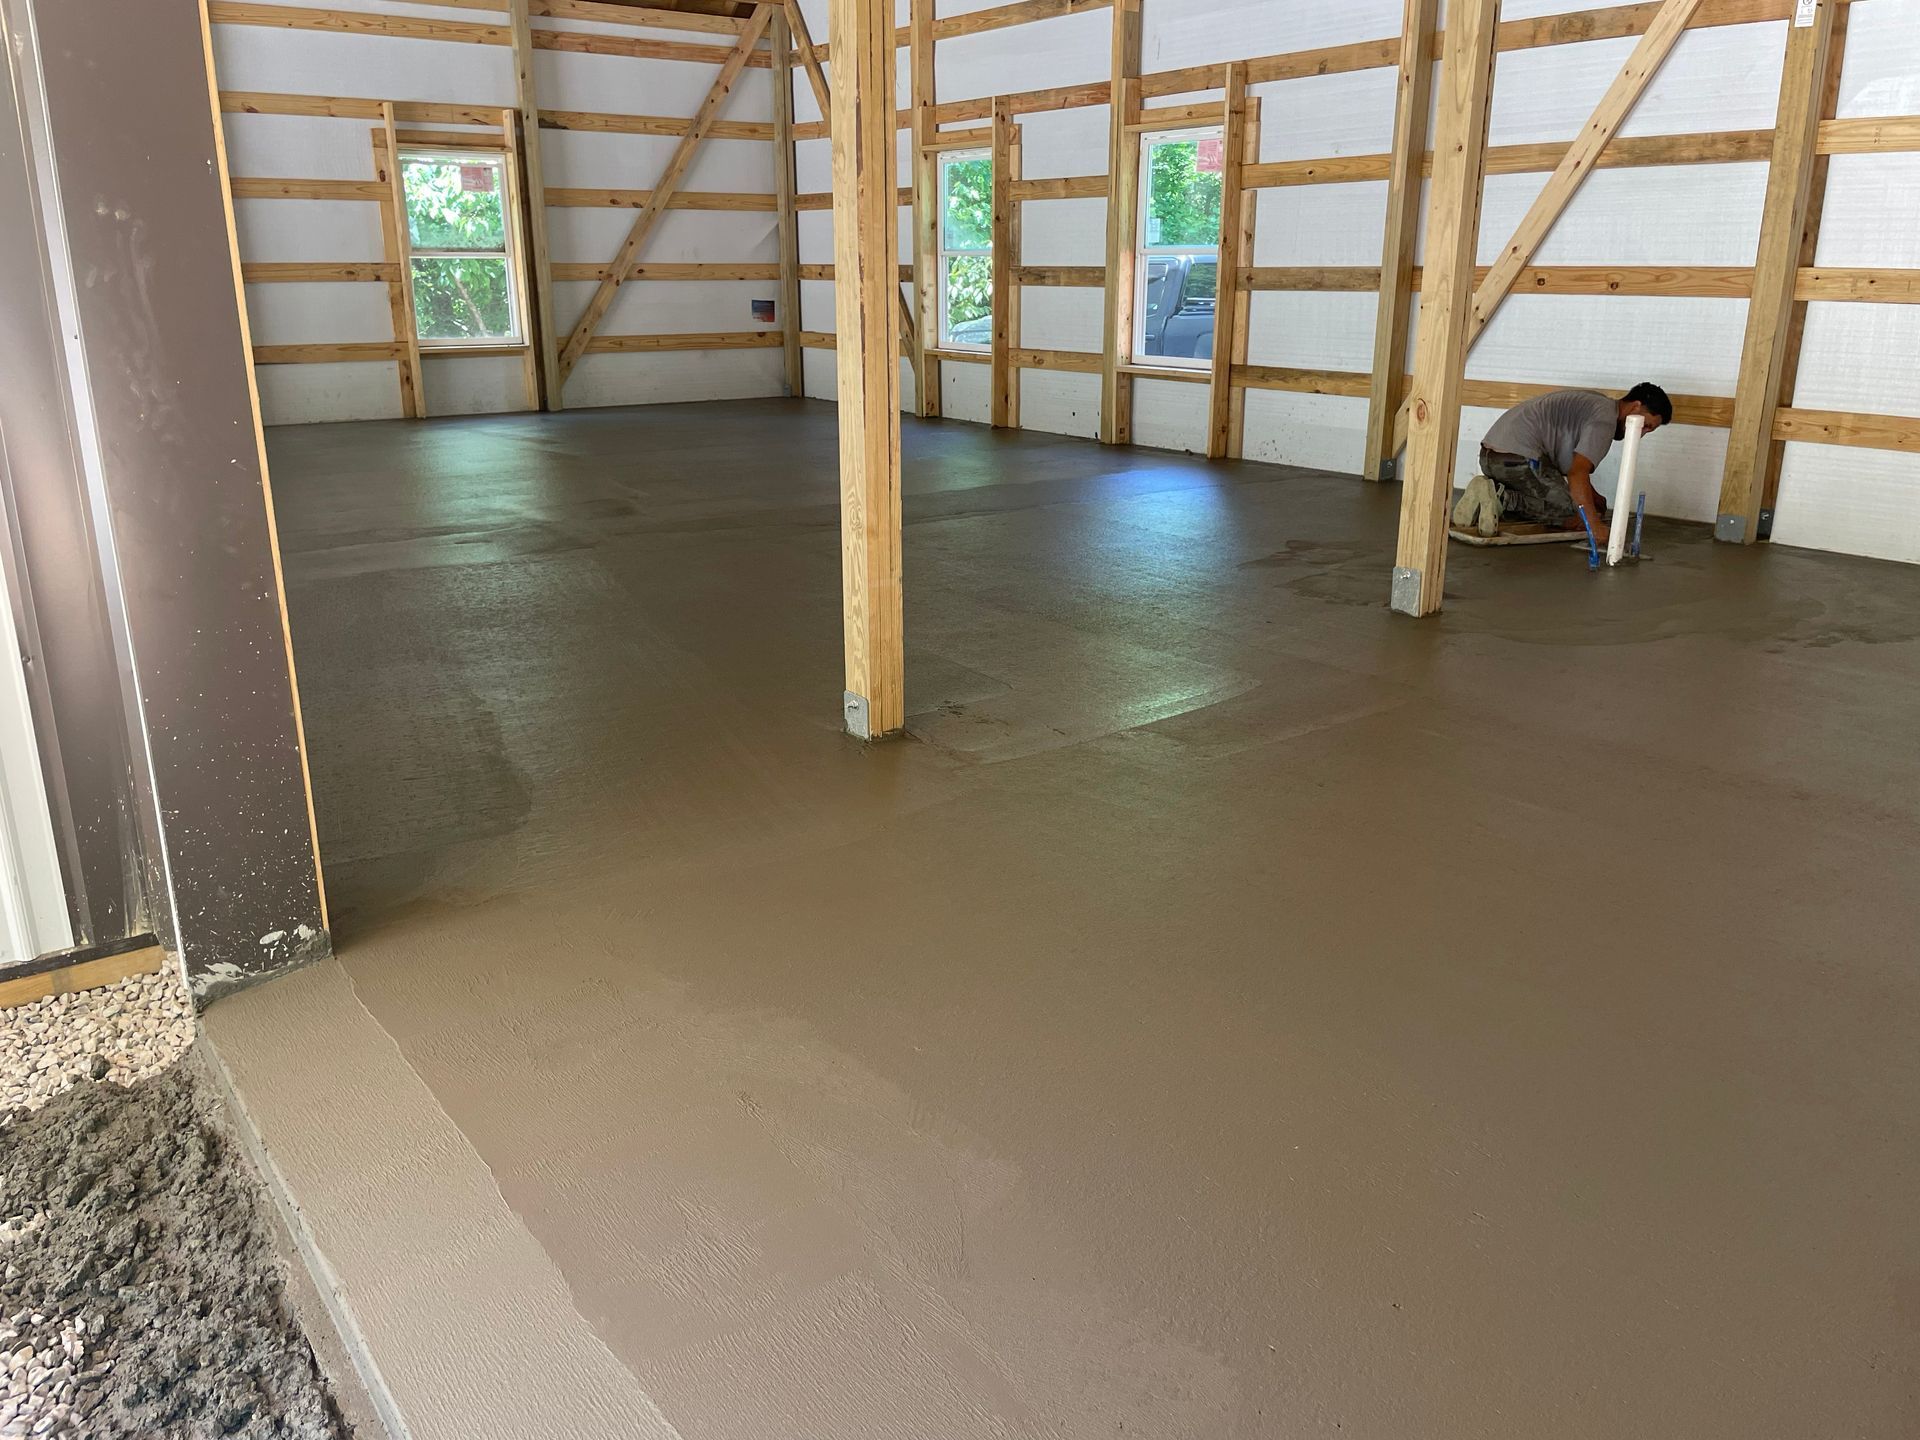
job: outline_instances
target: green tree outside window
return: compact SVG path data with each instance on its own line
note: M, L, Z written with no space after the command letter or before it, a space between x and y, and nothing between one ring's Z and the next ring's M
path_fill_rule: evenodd
M412 251L411 274L419 339L426 341L483 343L516 341L520 338L509 248L503 163L491 156L436 156L403 157L402 174Z
M1151 148L1145 245L1150 246L1217 246L1222 210L1222 175L1218 170L1204 171L1198 169L1202 142L1194 139L1155 142Z
M941 166L942 204L941 240L944 314L943 339L951 343L984 344L989 340L992 308L992 161L988 155L946 157Z

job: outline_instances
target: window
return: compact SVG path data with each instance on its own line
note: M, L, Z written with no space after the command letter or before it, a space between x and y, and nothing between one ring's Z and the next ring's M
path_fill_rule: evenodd
M497 152L403 152L402 169L411 254L411 274L418 338L423 346L451 347L521 343L525 335L505 156Z
M1222 200L1222 138L1218 130L1174 132L1150 136L1142 146L1141 207L1134 313L1133 359L1176 367L1205 367L1212 360Z
M943 346L990 349L992 334L992 161L989 151L972 151L943 154L940 164L940 341Z

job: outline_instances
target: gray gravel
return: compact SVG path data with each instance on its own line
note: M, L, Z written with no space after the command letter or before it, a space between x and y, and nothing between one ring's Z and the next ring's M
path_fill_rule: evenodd
M73 1085L103 1079L129 1086L165 1070L193 1045L194 1020L185 988L169 967L159 973L134 978L94 990L47 999L0 1011L0 1111L36 1110Z

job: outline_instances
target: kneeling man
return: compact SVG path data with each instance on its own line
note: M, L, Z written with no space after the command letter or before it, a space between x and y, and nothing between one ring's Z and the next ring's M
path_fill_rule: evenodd
M1579 530L1578 508L1585 507L1597 541L1604 543L1609 533L1603 505L1592 484L1592 474L1616 440L1624 438L1627 417L1642 415L1647 434L1672 419L1672 402L1661 387L1643 381L1618 400L1598 391L1571 389L1541 394L1506 411L1487 432L1480 451L1481 474L1473 478L1453 510L1453 525L1492 536L1502 520Z

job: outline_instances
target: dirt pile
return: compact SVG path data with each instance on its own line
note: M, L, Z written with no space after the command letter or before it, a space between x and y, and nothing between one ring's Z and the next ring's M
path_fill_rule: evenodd
M130 1087L107 1082L79 1084L32 1113L16 1112L0 1128L0 1320L8 1382L0 1413L0 1435L238 1437L242 1440L336 1440L347 1435L288 1300L258 1181L196 1059L191 1055L162 1074Z

